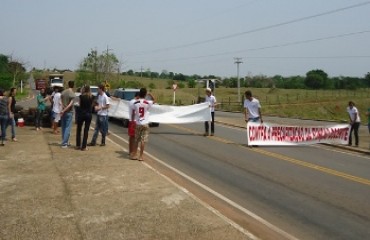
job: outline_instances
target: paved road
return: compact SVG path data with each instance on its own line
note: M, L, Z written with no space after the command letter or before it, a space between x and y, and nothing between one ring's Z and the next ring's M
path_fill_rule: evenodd
M242 209L253 212L278 228L296 237L303 239L364 239L370 235L370 204L368 200L370 196L370 164L368 155L336 149L322 145L299 147L269 147L251 148L245 147L245 134L243 129L227 126L217 125L215 137L202 137L203 127L201 123L187 125L161 125L157 128L153 128L146 150L151 154L152 159L156 158L177 169L222 195ZM230 213L222 212L239 224L249 229L252 224L250 218L245 216L241 217L236 211ZM126 138L126 130L112 120L110 125L111 137L116 133L118 137ZM232 114L225 113L224 118L228 118L230 122L240 116ZM217 205L215 198L205 197L209 205ZM221 212L226 209L224 205L218 207Z
M243 129L217 125L215 137L202 137L203 125L199 123L188 125L162 125L157 128L152 128L149 145L146 150L152 155L188 175L234 202L243 208L251 211L284 231L302 239L364 239L370 235L370 204L368 200L370 196L370 167L369 156L354 152L347 152L322 145L297 147L268 147L250 148L245 146L245 133ZM125 138L126 132L119 126L115 126L112 122L110 130ZM237 222L242 225L242 221Z

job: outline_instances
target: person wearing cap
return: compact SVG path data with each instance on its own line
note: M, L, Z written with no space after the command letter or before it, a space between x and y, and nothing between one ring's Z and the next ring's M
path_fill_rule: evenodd
M212 95L212 89L210 88L206 88L206 93L205 102L208 102L209 104L210 109L211 113L211 136L214 136L215 129L214 124L214 114L216 103L217 102L215 97L216 96ZM204 136L209 136L209 121L206 121L205 124L205 131Z

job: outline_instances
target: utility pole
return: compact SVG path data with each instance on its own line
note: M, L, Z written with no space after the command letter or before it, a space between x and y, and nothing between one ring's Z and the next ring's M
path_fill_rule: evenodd
M105 66L105 72L104 76L105 84L109 83L108 82L107 75L108 77L108 72L110 73L109 55L109 51L114 49L109 49L109 46L107 45L106 53Z
M238 102L241 102L240 85L239 72L239 64L244 62L241 61L242 58L238 57L235 57L234 59L234 63L237 64L237 80L238 96Z

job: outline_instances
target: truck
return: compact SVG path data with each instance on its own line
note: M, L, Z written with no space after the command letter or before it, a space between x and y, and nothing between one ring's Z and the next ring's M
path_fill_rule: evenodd
M49 85L48 83L49 88L53 89L54 87L58 87L62 89L64 88L64 78L63 80L64 75L59 73L50 73L49 76Z

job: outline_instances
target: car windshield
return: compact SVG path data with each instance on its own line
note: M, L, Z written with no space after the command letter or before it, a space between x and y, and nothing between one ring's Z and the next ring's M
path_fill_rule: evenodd
M124 95L124 99L126 100L130 100L134 98L136 93L137 92L125 92Z

